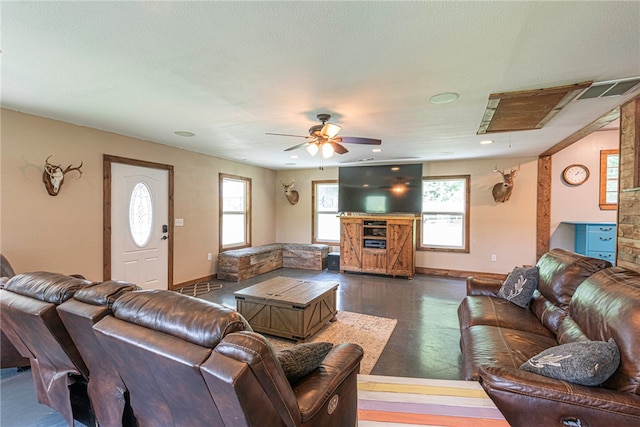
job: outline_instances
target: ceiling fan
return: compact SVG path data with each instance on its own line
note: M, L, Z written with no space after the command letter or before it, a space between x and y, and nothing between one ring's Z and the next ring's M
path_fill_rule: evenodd
M321 150L323 158L328 158L332 156L334 152L340 154L348 153L348 149L341 144L347 143L371 145L381 145L382 141L377 139L358 137L339 137L335 136L341 131L341 126L328 122L331 116L328 114L317 114L317 117L321 124L312 126L309 130L309 136L272 133L267 133L267 135L286 136L306 138L307 141L285 149L284 151L291 151L299 148L306 147L307 151L313 156Z

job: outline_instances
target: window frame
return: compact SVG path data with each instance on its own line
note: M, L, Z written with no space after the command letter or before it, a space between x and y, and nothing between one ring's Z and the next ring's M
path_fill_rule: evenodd
M247 247L251 247L251 212L252 208L251 199L251 186L252 182L251 178L241 176L222 173L219 173L219 253L223 252L227 250L246 248ZM245 185L245 209L243 213L245 217L245 238L243 243L235 244L223 245L223 233L224 223L223 218L226 212L223 210L224 204L223 185L226 180L239 181L243 182Z
M422 176L423 193L424 191L424 181L443 180L441 181L461 180L465 180L465 211L462 212L464 225L463 238L463 247L438 246L428 246L423 244L422 239L422 224L425 213L437 213L433 212L421 211L416 230L417 232L417 244L416 249L420 251L445 252L452 253L470 253L470 175L448 175L444 176ZM460 214L460 212L444 212L444 214ZM439 214L443 214L443 212L436 212Z
M618 205L616 197L616 203L608 203L606 198L607 190L606 192L607 184L608 161L609 156L613 155L617 155L619 159L619 149L611 149L607 150L600 150L600 174L599 197L599 206L601 210L617 210ZM619 162L618 165L618 178L616 179L619 189Z
M311 239L312 243L316 243L332 245L339 245L340 241L339 230L338 231L338 240L322 240L317 238L318 232L317 228L318 222L317 216L318 214L316 202L317 198L316 196L317 192L318 185L323 185L330 184L338 186L338 179L334 180L322 180L312 181L312 225L311 229L312 233ZM339 213L337 206L336 207L335 215L338 217ZM323 211L322 214L330 213L332 212Z

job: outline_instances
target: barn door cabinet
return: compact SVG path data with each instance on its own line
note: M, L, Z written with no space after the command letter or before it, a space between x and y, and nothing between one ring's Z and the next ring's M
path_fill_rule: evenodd
M383 274L413 278L415 271L415 217L346 216L341 218L341 238L340 271L347 271L377 274Z

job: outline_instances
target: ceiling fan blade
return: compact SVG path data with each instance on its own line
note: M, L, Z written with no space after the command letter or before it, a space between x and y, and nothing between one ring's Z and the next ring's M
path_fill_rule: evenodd
M298 144L294 146L288 148L283 151L291 151L305 146L309 144L308 142L303 142L305 143Z
M298 137L305 138L309 138L309 136L299 135L286 134L274 133L264 133L267 135L281 136Z
M341 130L341 126L330 123L325 123L327 124L324 124L321 130L321 135L329 137L327 138L332 138L336 136L339 132Z
M340 154L344 154L348 152L348 149L334 140L329 140L331 141L327 141L333 148L335 153Z
M379 139L368 138L358 137L336 137L338 138L334 138L334 141L345 143L361 144L372 145L381 145L382 141Z

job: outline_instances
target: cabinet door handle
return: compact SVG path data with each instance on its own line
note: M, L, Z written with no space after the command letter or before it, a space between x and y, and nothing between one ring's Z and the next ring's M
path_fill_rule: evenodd
M600 230L603 231L612 231L613 228L611 227L603 228L605 227L600 227Z
M602 241L608 241L612 240L612 237L604 238L602 237L598 238Z
M599 254L599 257L602 258L610 258L613 256L610 254Z

